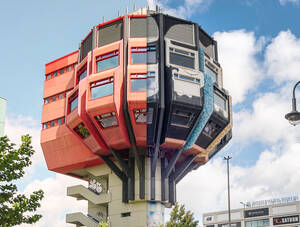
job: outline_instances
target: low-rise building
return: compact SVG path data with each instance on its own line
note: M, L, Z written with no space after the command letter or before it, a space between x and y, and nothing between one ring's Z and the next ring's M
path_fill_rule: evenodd
M264 200L266 206L257 206L251 207L247 204L244 204L245 208L231 210L231 227L259 227L274 226L278 227L282 226L287 227L299 227L300 225L299 214L300 216L300 201L291 201L283 203L270 202L268 206L268 201L272 200ZM222 211L206 213L203 214L203 227L228 227L228 210Z

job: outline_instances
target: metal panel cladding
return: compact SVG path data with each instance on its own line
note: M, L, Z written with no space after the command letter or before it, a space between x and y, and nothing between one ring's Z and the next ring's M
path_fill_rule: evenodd
M132 18L130 22L130 37L133 38L138 38L143 37L141 38L147 37L147 20L148 20L145 16L144 18L140 17L141 18Z
M6 100L0 97L0 137L4 135L5 117L6 111Z
M99 47L121 40L123 37L123 20L121 19L119 20L99 27L98 36L98 45Z
M93 48L93 32L90 32L88 36L82 41L81 48L81 60L82 60L87 56L88 52L92 50Z

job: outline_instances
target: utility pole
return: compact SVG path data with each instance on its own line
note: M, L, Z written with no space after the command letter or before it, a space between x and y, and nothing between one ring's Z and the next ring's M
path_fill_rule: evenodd
M227 162L227 177L228 193L228 227L231 227L231 216L230 201L230 188L229 173L229 162L232 157L228 156L223 158L225 159L224 160L228 161Z

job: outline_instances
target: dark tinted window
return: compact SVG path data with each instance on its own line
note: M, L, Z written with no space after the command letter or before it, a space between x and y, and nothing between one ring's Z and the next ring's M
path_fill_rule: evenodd
M100 125L104 128L108 128L110 127L117 126L118 124L118 122L114 112L111 113L103 114L95 117L95 118Z
M195 59L191 57L186 56L174 53L170 53L170 62L171 64L175 64L181 66L194 69L195 67Z
M192 122L193 117L193 113L189 112L187 112L179 110L175 110L174 112L173 110L171 121L171 125L181 127L186 127L188 128Z

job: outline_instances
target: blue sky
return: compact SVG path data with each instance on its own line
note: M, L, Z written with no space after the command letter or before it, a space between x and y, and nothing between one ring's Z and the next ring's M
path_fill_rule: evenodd
M234 124L232 141L207 164L190 174L178 184L177 199L194 212L197 219L201 220L202 213L226 208L226 167L222 157L229 155L233 156L231 168L232 207L240 207L239 201L250 201L298 193L300 186L299 149L300 126L296 127L289 126L283 115L291 110L291 90L294 83L300 79L300 0L162 0L157 2L167 13L176 15L198 23L219 42L219 60L224 70L224 86L233 95ZM51 173L47 170L39 144L39 138L45 63L60 57L77 49L79 43L94 25L99 24L104 16L107 20L116 17L119 9L124 13L127 5L131 10L135 1L138 8L147 5L146 0L126 1L112 0L104 4L100 1L59 0L45 1L3 1L0 10L1 40L2 46L0 96L8 100L7 111L6 134L16 142L21 134L30 133L33 137L33 145L37 151L33 166L28 169L25 179L19 183L21 189L27 193L37 188L42 188L47 192L41 208L44 218L37 226L49 226L60 227L64 226L64 213L68 211L78 211L79 207L87 204L66 197L65 189L62 185L71 185L78 184L77 180ZM153 0L148 0L150 6L156 5ZM65 204L58 208L57 203Z

